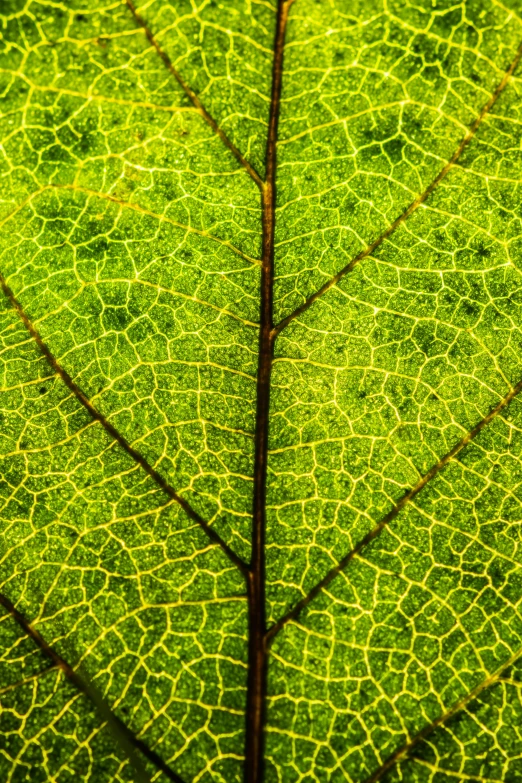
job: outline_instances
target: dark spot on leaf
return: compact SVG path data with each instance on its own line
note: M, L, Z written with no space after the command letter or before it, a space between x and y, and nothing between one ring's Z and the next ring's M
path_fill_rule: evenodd
M487 258L491 256L491 251L490 249L483 246L482 246L477 249L477 255L482 258Z
M462 307L465 312L470 315L477 315L479 311L479 309L477 305L465 299L462 303Z
M120 307L107 307L104 313L104 320L108 328L118 331L125 330L132 320L127 309Z

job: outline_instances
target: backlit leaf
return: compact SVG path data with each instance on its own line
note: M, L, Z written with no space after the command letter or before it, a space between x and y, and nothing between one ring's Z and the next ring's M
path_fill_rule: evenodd
M522 11L517 0L222 0L70 0L4 0L0 5L0 582L0 778L10 783L164 781L179 783L433 783L522 781L522 292Z

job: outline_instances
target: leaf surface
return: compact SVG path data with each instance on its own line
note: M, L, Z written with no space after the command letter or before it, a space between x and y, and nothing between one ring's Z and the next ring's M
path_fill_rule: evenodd
M443 2L268 0L61 3L5 0L0 13L0 283L0 514L2 526L0 616L0 770L5 781L174 781L178 783L376 783L522 780L520 673L522 659L521 572L522 322L520 153L522 17L514 1Z

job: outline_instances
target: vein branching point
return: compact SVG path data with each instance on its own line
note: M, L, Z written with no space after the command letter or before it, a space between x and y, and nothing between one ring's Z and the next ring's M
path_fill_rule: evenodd
M522 20L515 10L489 0L446 9L428 0L416 4L297 0L215 3L95 1L82 10L11 0L1 9L0 206L0 363L1 653L10 676L0 686L7 738L0 750L0 778L11 781L38 771L55 781L80 775L89 783L114 783L125 779L204 783L408 780L515 780L522 756L518 725L522 716L520 519L522 348L519 127ZM85 727L75 711L78 700L90 710Z
M270 397L273 350L272 330L273 326L274 249L276 210L276 185L278 129L281 97L285 35L291 1L279 0L278 5L272 72L272 88L265 164L266 178L262 193L263 259L261 279L261 296L254 465L254 484L252 540L251 575L249 583L249 626L246 725L245 783L261 783L264 777L264 733L267 667L266 628L266 575L265 571L266 543L266 490L268 457Z

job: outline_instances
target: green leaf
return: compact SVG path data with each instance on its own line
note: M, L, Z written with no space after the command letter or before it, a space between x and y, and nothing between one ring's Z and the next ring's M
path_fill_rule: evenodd
M135 6L131 0L3 0L0 9L0 583L0 778L10 783L164 781L179 783L433 783L522 781L522 283L521 10L516 0L422 0L408 5L401 0L148 0Z

